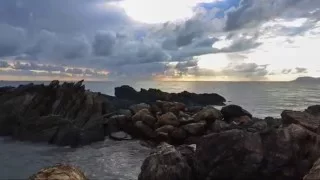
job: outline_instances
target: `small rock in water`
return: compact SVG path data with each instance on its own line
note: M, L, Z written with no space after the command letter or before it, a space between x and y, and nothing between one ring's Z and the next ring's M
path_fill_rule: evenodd
M110 133L110 138L117 140L132 140L132 137L128 134L122 131L118 131L120 132L116 132Z
M88 180L87 178L81 170L75 167L68 165L63 165L59 164L54 166L42 169L37 173L28 178L30 179L28 180Z

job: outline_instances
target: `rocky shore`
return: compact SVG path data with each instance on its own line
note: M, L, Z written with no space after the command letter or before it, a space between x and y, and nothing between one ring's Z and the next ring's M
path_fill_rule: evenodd
M54 81L47 86L30 84L17 87L0 87L0 135L12 137L19 140L38 142L45 142L58 145L69 145L76 147L102 140L107 136L115 140L141 139L149 142L155 146L151 154L144 160L138 180L267 180L271 179L280 180L320 180L320 146L319 142L320 130L320 105L310 106L304 111L295 111L287 110L283 111L279 119L268 117L264 119L255 118L247 111L238 105L228 105L219 110L211 105L221 105L225 102L224 98L216 94L195 94L186 92L178 93L167 93L152 89L137 91L128 86L116 87L115 97L87 91L81 81L76 83L61 83ZM47 176L52 172L61 172L77 176L81 179L85 179L81 171L68 166L60 165L42 170L31 178Z

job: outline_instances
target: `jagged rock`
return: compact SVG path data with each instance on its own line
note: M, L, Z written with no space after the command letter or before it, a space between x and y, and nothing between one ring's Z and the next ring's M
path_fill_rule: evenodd
M151 138L155 138L157 137L157 133L151 129L148 125L144 124L142 121L139 121L135 122L135 127L139 129L138 130L146 137L149 138L153 139Z
M53 80L49 85L50 88L58 88L59 87L59 83L61 83L57 80Z
M212 106L208 106L204 108L194 116L194 120L198 122L201 121L206 120L204 121L208 121L215 122L213 121L221 119L223 118L221 112L213 107Z
M303 180L319 180L320 178L320 159L318 159L314 164L313 166L307 175L304 176Z
M190 106L186 108L186 112L188 112L194 114L202 110L204 108L201 106Z
M220 133L216 133L208 135L202 138L200 142L197 146L196 159L198 165L199 165L197 170L199 174L198 179L206 179L210 180L219 179L250 179L256 172L259 168L259 166L263 159L263 148L261 140L259 134L255 134L239 130L234 129L234 130L225 131Z
M255 121L249 128L247 128L248 131L253 132L261 132L263 133L268 131L269 129L268 130L268 125L266 121L262 120L257 120L259 121Z
M170 125L165 125L161 127L157 129L156 128L156 132L162 132L170 134L175 128L174 126Z
M141 110L135 114L132 118L133 122L141 121L148 125L148 126L153 127L157 120L151 115L150 111L146 109L143 109Z
M286 110L281 113L281 115L284 124L298 124L314 132L317 132L319 128L320 124L320 118L318 118L316 117L311 114L305 112L293 111Z
M315 106L310 106L304 111L311 114L315 116L320 116L320 105L313 105Z
M161 126L164 125L180 126L179 125L180 123L178 119L175 114L171 113L173 112L168 112L168 113L161 115L158 119L158 120L157 124Z
M193 180L194 176L191 168L187 160L180 152L175 149L175 147L165 143L163 143L159 146L145 159L141 168L141 172L139 175L138 180Z
M138 92L134 89L132 87L125 85L127 86L116 87L115 90L115 96L119 98L124 99L132 100L138 102L150 103L155 102L158 100L174 102L179 102L190 105L222 105L227 101L223 97L219 95L214 93L210 94L200 94L190 93L186 91L184 91L180 93L171 93L163 92L159 90L155 89L150 89L146 90L142 88L140 92Z
M119 113L117 114L124 115L129 118L131 118L133 115L130 110L126 109L121 109L117 112Z
M236 117L237 118L244 117L246 116L250 118L251 120L252 118L252 116L248 111L237 105L230 105L223 107L221 110L221 112L223 116L225 121L230 122L234 121Z
M200 135L205 133L205 129L206 123L204 122L200 122L198 123L192 123L182 126L182 130L183 129L192 135Z
M232 118L232 121L231 122L235 125L240 126L245 125L245 126L250 124L252 123L252 119L248 116L239 116L241 117L236 117Z
M64 165L60 164L54 166L42 169L37 173L28 178L30 180L88 180L84 173L79 169L75 167L68 165Z
M230 124L229 124L224 121L220 120L216 120L213 124L212 122L211 129L211 131L217 133L228 130L232 129L231 128Z
M144 109L148 109L149 110L150 109L150 105L149 105L145 103L139 103L141 104L137 104L130 106L130 110L135 114Z

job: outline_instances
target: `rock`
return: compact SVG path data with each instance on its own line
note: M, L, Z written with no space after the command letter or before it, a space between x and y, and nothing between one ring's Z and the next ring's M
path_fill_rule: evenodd
M262 120L257 120L259 121L255 121L249 128L247 128L248 131L253 132L259 132L264 133L268 131L269 129L268 130L268 125L266 121Z
M130 106L130 110L135 114L144 109L148 109L149 110L150 109L150 105L149 105L145 103L139 103L141 104L137 104Z
M54 166L42 169L37 173L28 178L30 180L88 180L88 179L83 172L79 169L75 167L69 165L65 165L59 164Z
M178 119L175 114L171 113L173 112L168 112L168 113L161 115L158 119L157 125L158 123L160 126L165 125L179 126L180 123Z
M252 119L248 116L241 116L239 117L234 117L231 122L235 125L240 126L244 125L248 125L248 124L252 123Z
M211 106L208 106L204 108L194 116L194 120L198 122L201 121L205 120L206 121L215 122L213 121L222 119L222 115L220 111Z
M279 128L282 124L282 120L281 119L277 119L272 117L267 117L263 120L265 120L269 127L274 128Z
M135 121L135 126L145 137L150 139L155 138L157 137L157 133L150 128L150 127L146 125L141 121L137 121L136 123Z
M156 128L156 132L161 132L170 134L175 128L174 126L170 125L165 125L161 127L157 129Z
M133 139L130 135L125 132L121 131L117 132L110 133L110 138L116 140L131 140Z
M157 89L147 89L149 90L141 89L139 93L136 90L129 86L122 86L120 87L116 87L115 90L115 95L117 98L124 99L132 100L136 102L140 102L149 103L155 102L158 100L174 102L178 102L190 105L224 105L224 102L226 102L225 98L219 95L214 93L210 94L199 94L191 93L186 91L179 93L171 93L163 92Z
M58 88L59 87L59 83L61 83L57 80L53 80L49 85L50 88Z
M203 106L189 106L188 108L187 106L186 112L194 114L202 110L203 108Z
M233 129L235 130L223 131L225 132L211 134L203 137L197 147L196 155L196 159L198 166L197 172L198 170L199 175L198 179L239 179L249 179L254 176L257 170L259 170L260 164L263 159L263 146L259 134L255 134L239 130Z
M216 120L213 124L212 122L211 129L211 131L217 133L228 130L232 129L231 128L230 124L229 124L224 121L220 120Z
M188 118L183 117L179 119L180 125L184 125L192 123L195 123L196 122L193 117L186 117Z
M177 114L181 111L184 111L186 107L185 104L177 102L172 102L157 100L159 101L156 101L157 106L161 109L163 113L166 113L171 112L175 114Z
M179 142L179 141L183 141L187 136L187 132L183 129L179 128L176 128L172 131L171 136L171 137L175 140Z
M319 180L320 178L320 159L318 159L314 164L313 166L307 175L304 176L303 180Z
M151 115L150 111L146 109L143 109L141 110L132 117L133 122L141 121L148 125L149 127L153 127L157 120Z
M139 175L138 180L194 180L194 176L192 170L192 169L189 165L187 160L180 152L175 149L175 147L170 145L166 143L163 143L155 149L144 161Z
M231 122L236 118L247 116L251 119L252 119L252 115L247 111L241 107L237 105L230 105L223 107L221 110L221 112L223 116L225 121L230 122Z
M320 105L313 105L315 106L310 106L304 111L315 116L320 116Z
M192 123L182 126L182 130L183 129L192 135L200 135L205 133L205 129L206 123L204 122L200 122L198 123Z
M120 109L118 112L119 115L124 115L129 118L131 118L133 115L130 110L126 109Z
M318 118L317 118L311 114L305 112L293 111L286 110L281 113L282 120L283 118L283 123L288 125L289 124L298 124L314 132L318 132L318 129L320 125L320 119Z

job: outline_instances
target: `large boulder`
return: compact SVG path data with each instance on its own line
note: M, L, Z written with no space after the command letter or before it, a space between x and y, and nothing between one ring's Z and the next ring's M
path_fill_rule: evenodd
M59 164L54 166L42 169L40 171L28 178L28 180L88 180L88 179L83 172L79 169L73 166Z
M310 171L309 172L309 173L304 176L303 180L319 180L320 178L320 159L318 159L314 164Z
M158 119L157 125L158 124L160 126L166 125L179 126L180 122L177 117L176 115L171 112L168 112L168 113L161 115Z
M220 133L212 134L203 137L197 147L196 155L196 159L198 166L197 170L199 174L198 180L199 179L213 180L218 179L244 179L242 180L249 179L256 176L255 175L258 170L263 159L263 147L261 139L259 134L251 133L245 131L239 130L233 129L235 130L225 131Z
M230 105L223 107L221 110L221 112L223 116L225 121L230 122L234 121L241 122L241 120L247 121L248 120L252 119L252 116L248 111L237 105Z
M144 138L152 139L157 137L157 133L151 128L143 122L142 121L138 121L134 123L136 129L137 128L139 131L140 132L142 133L142 136L146 137Z
M304 111L311 114L315 116L320 116L320 105L312 105L314 106L310 106Z
M133 113L134 114L138 113L140 110L147 109L149 110L150 109L150 105L149 105L145 103L139 103L141 104L137 104L130 106L130 109Z
M297 111L286 110L284 111L283 111L281 115L283 123L286 124L298 124L314 132L318 132L318 131L320 124L320 118L318 118L311 114L310 113Z
M141 110L135 114L132 118L133 122L141 121L148 125L148 126L153 127L156 122L157 121L155 117L154 118L148 109L143 109Z
M182 103L176 102L172 102L157 100L159 101L156 101L157 106L161 109L163 113L166 113L171 112L177 114L181 111L184 111L186 107L186 105Z
M182 129L183 129L187 132L192 135L201 135L205 133L206 123L207 122L199 122L197 123L193 123L187 124L183 126L182 125Z
M145 159L141 168L141 171L139 175L138 180L194 180L194 174L191 167L188 163L188 161L175 147L165 143L162 143Z
M216 120L221 120L223 117L220 111L215 108L211 106L208 106L204 108L199 112L194 115L194 120L198 122L201 121L205 120L206 121L214 122Z

